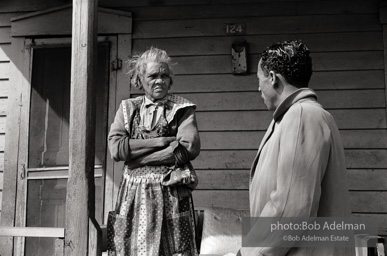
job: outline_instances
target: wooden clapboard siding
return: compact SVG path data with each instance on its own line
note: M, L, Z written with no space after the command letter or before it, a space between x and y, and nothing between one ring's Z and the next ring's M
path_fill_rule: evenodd
M252 162L256 154L256 150L220 150L208 151L202 150L200 154L193 162L196 169L243 169L250 168Z
M347 150L345 151L346 159L346 164L348 169L359 168L364 168L364 169L372 167L373 168L379 169L386 168L387 166L387 151L386 149L376 150L371 149L369 150L365 150L358 149L354 150ZM364 208L367 205L363 205Z
M371 167L376 168L386 168L387 166L387 149L382 149L384 150L347 150L345 151L346 155L346 158L347 168L367 168Z
M383 115L384 109L357 109L355 110L330 110L330 111L336 120L337 124L340 129L358 129L379 128L386 129L386 119Z
M209 190L213 189L220 190L245 190L249 188L249 169L238 170L228 169L220 169L218 170L198 170L197 174L200 180L198 187L198 189L205 190ZM387 169L349 169L347 171L349 191L384 191L387 181L387 174L386 176Z
M1 96L0 101L0 116L5 116L7 113L7 100L6 96Z
M257 3L271 1L269 0L240 0L242 1L236 0L214 0L211 2L216 3L230 4L245 3ZM309 0L309 2L317 2L321 0L319 0ZM379 2L376 0L370 0L370 2L377 3ZM349 0L344 0L344 2L347 1ZM283 1L288 1L286 0L285 0ZM331 0L327 1L329 2ZM356 0L354 1L357 2Z
M134 24L134 30L133 39L142 38L189 37L212 36L220 36L224 35L224 25L230 23L246 23L246 30L249 35L266 34L296 34L313 32L313 33L336 32L376 31L381 31L381 27L378 21L378 15L374 14L366 14L362 15L351 15L311 16L273 17L241 18L215 19L192 20L184 20L184 22L177 22L174 20L152 21L139 21Z
M164 5L168 6L181 5L198 5L209 4L211 0L181 0L183 1L175 0L147 0L133 1L119 0L115 1L103 0L99 3L102 5L112 7L121 7L142 6L153 6Z
M383 53L382 51L368 51L366 52L337 52L333 53L329 52L323 53L312 53L313 63L313 71L330 71L353 70L381 70L384 68ZM209 56L193 56L175 57L174 60L179 64L174 67L174 72L179 75L184 74L227 74L231 73L231 55L213 55ZM258 62L258 55L250 55L248 59L248 71L251 73L255 73Z
M173 77L174 83L171 92L178 92L190 93L197 92L227 92L250 91L257 91L258 85L256 74L252 74L245 76L235 76L228 74L192 74L190 75L177 75ZM310 88L317 90L317 89L326 90L333 89L337 91L344 89L384 89L384 74L383 70L363 70L361 71L340 71L318 72L314 72L310 84ZM139 92L138 90L134 90L135 94Z
M0 62L0 79L8 79L9 77L9 73L10 65L8 61L2 61L4 62Z
M236 0L214 0L211 2L216 3L230 4L245 3L252 3L257 2L255 3L262 2L266 2L271 0L240 0L242 1ZM371 0L369 1L376 4L380 3L376 0ZM319 1L321 0L310 0L310 2L314 3ZM283 0L286 1L288 0ZM331 1L326 1L329 2ZM345 0L347 1L349 0Z
M215 189L220 190L218 189L227 190L240 190L240 189L244 190L248 189L249 185L249 170L239 170L227 169L223 170L222 169L218 170L197 170L197 174L200 181L197 188L199 190L210 190Z
M309 14L330 13L340 14L349 13L378 13L379 9L378 7L379 1L358 1L352 2L354 6L351 7L351 2L347 1L340 1L335 3L335 8L332 8L332 2L326 1L319 2L315 1L307 1L297 6L298 10L298 14L309 15Z
M354 216L364 217L368 217L371 218L376 219L377 223L378 223L379 235L386 236L387 234L387 229L384 227L387 227L387 218L385 214L377 214L357 213L353 213Z
M267 110L257 90L250 92L240 92L190 93L182 94L180 95L196 103L198 111L221 111L244 110ZM380 89L381 90L344 90L338 91L334 90L322 91L317 91L319 101L325 109L353 109L360 108L365 109L380 108L384 108L385 102L384 90Z
M282 3L265 1L267 2L253 3L248 3L238 2L234 4L222 5L214 4L205 8L201 6L176 6L172 8L171 7L161 6L152 8L140 7L133 7L129 9L135 13L138 20L163 20L166 16L170 19L185 19L189 18L194 19L210 17L214 18L231 17L265 16L269 13L272 15L281 16L298 15L302 14L306 15L311 14L324 14L373 13L377 13L378 9L374 2L357 1L353 2L341 1L335 3L335 8L332 8L331 3L322 1L317 2L305 1L298 1L298 4L290 1L282 1ZM223 11L219 11L220 7ZM105 4L103 0L100 1Z
M36 1L14 0L3 0L2 4L0 7L0 11L5 13L25 12L29 12L41 10L63 5L68 2L64 2L60 0L48 0Z
M0 152L0 202L2 202L2 198L3 182L4 165L4 152ZM0 220L1 218L1 205L0 207Z
M385 191L387 182L387 169L349 169L347 171L349 179L349 189L356 191L362 190L371 191Z
M199 205L202 207L228 207L242 209L248 209L248 190L197 190L193 192L194 204ZM387 204L380 204L380 202L385 202L387 199L387 193L384 192L372 191L361 192L357 191L351 191L350 193L351 205L354 212L364 212L363 205L369 205L368 210L374 213L383 213L387 212Z
M286 40L290 38L299 38L308 43L308 46L315 52L355 51L379 50L383 50L382 37L381 32L372 32L364 31L366 32L331 33L303 34L267 35L243 36L249 44L249 54L258 54L269 45L274 42ZM173 38L141 39L134 41L133 47L133 52L141 52L146 50L146 46L153 45L166 50L172 56L188 56L197 54L199 51L202 55L211 54L222 55L230 53L230 46L237 36L224 36L221 41L216 37L184 38L179 38L179 43L177 46L175 43L177 39Z
M11 41L10 34L10 27L0 27L0 43L7 43Z
M199 128L202 131L221 131L232 130L236 131L251 130L266 130L272 118L272 113L265 111L213 111L211 112L198 112L197 116ZM340 129L386 129L386 124L385 109L348 109L346 110L331 110L329 111L336 120L337 124Z
M195 19L213 17L211 18L236 17L261 16L267 14L271 10L275 9L275 15L296 15L296 5L292 2L282 2L279 6L278 3L271 3L249 4L244 3L236 5L223 6L215 5L209 5L204 8L200 5L196 6L174 6L173 8L164 6L154 7L155 8L137 7L131 8L130 10L136 13L137 20L163 20L166 16L170 19ZM221 13L219 10L221 8Z
M364 216L376 218L379 223L379 235L386 235L387 233L386 225L387 219L385 213L387 210L386 204L380 204L380 201L384 202L387 198L385 192L370 192L350 192L351 205L355 216ZM248 190L196 190L193 194L194 204L200 208L211 207L228 207L236 209L248 209ZM361 213L365 210L361 206L365 204L371 206L367 209L371 212Z
M4 153L0 153L0 170L2 170L3 172L4 168Z
M333 89L337 90L344 89L352 89L375 88L383 88L384 84L384 78L380 75L384 72L381 70L367 70L365 71L344 71L314 72L310 82L310 87L313 89Z
M0 95L8 95L9 85L9 80L7 79L3 80L0 80Z
M1 169L0 176L0 202L2 202L2 198L3 182L3 169ZM1 207L0 209L0 220L1 218Z
M272 113L267 111L257 91L256 68L260 52L271 43L287 39L300 38L311 48L314 73L309 86L317 92L321 104L334 116L341 131L345 148L352 207L357 214L370 214L379 218L382 226L387 220L386 209L378 202L387 196L386 172L387 168L387 131L382 28L378 21L379 3L375 1L357 1L355 5L348 1L340 1L337 5L324 1L282 1L278 3L267 1L252 1L216 0L205 6L170 6L136 7L130 8L134 15L133 53L138 53L153 45L167 50L177 64L174 68L174 85L171 91L197 103L197 118L202 141L202 153L193 163L197 170L201 182L193 197L197 206L215 206L241 208L248 208L248 183L249 169L261 139L272 118ZM231 44L238 36L225 35L224 30L225 23L246 23L246 35L241 36L248 42L248 74L244 76L231 76ZM142 93L134 88L132 96ZM387 229L383 228L379 233L386 234ZM380 204L375 207L368 204Z
M198 121L199 131L230 131L259 130L266 130L269 124L272 119L272 113L265 111L230 111L226 112L198 112L196 116Z
M221 17L227 17L264 16L268 13L272 13L272 15L276 15L319 14L337 14L360 13L376 13L378 10L377 5L378 1L363 1L359 0L351 1L343 1L335 2L335 8L332 7L329 1L298 1L298 5L293 1L284 0L273 3L269 0L239 1L228 1L220 0L216 1L202 0L165 0L161 1L155 0L130 1L120 0L112 1L108 0L100 0L99 5L105 7L111 7L124 9L130 7L130 10L139 13L138 19L164 19L167 17L175 19L180 18ZM20 0L5 0L1 7L1 11L34 11L57 6L63 5L63 1L59 0L26 1ZM154 7L151 10L145 9L150 6ZM221 12L218 11L222 6L224 10Z
M256 154L256 150L216 150L212 151L202 150L202 151L198 158L193 161L194 164L197 169L243 169L250 168L252 162ZM368 169L371 167L377 169L387 168L387 149L348 149L345 151L346 159L346 164L348 169L356 169L361 168Z
M1 62L5 61L9 61L9 56L11 49L11 45L9 44L0 44L0 60Z
M4 144L5 140L5 134L3 133L4 134L0 134L0 152L4 152L4 146L5 142Z
M2 0L2 4L0 7L0 11L5 12L16 12L14 11L22 12L20 11L27 12L43 10L48 8L60 6L68 3L68 1L58 0L41 0L37 1L15 0ZM99 6L120 8L119 7L143 6L158 5L186 5L209 4L211 0L169 0L165 1L153 0L129 1L123 0L117 0L113 1L109 0L103 0L99 2Z
M0 27L5 27L10 26L10 21L11 19L14 15L14 13L2 13L0 16ZM0 10L3 11L1 8Z
M387 129L382 129L380 130L341 130L341 134L343 139L344 147L348 149L385 149L387 144Z
M257 150L260 142L265 132L263 131L246 131L242 132L238 131L218 131L200 132L201 144L201 149L204 150L250 150L252 149Z
M204 131L200 133L202 150L225 150L229 149L234 150L241 150L258 149L259 143L263 137L265 131L246 131L242 132L238 131L212 131L206 132ZM383 129L381 130L341 130L341 134L343 139L343 144L346 149L385 149L387 144L387 130Z
M351 194L351 198L352 208L353 212L364 212L364 205L368 205L368 209L367 207L368 212L377 213L386 213L387 211L387 205L383 203L379 203L381 202L385 202L387 198L387 193L384 191L368 191L364 192L358 191L352 191Z

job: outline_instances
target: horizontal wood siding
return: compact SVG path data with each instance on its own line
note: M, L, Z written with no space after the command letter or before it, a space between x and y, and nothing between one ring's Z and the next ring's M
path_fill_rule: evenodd
M258 148L260 142L264 135L265 131L245 131L242 133L238 131L203 131L200 133L202 150L254 150ZM387 144L387 130L366 130L341 130L344 146L347 149L385 149Z
M198 189L206 190L217 189L221 188L227 190L247 190L249 185L249 170L241 169L243 170L229 169L218 169L216 170L198 170L197 172L199 176L204 176L207 178L201 180L198 186ZM387 169L349 169L347 172L349 185L349 190L353 191L362 190L366 190L370 191L375 190L385 190L385 185L387 181L386 173Z
M197 103L197 117L202 143L201 155L193 162L200 179L199 188L193 193L196 207L218 206L244 209L248 208L249 169L254 158L259 144L272 118L272 112L267 111L257 90L256 70L260 52L271 43L288 39L302 39L312 51L314 73L310 85L318 94L319 101L335 118L342 135L344 143L352 209L355 215L372 215L380 221L380 234L387 235L387 208L385 204L387 197L387 133L383 46L383 33L378 17L379 1L341 1L334 4L327 1L284 1L279 2L218 0L189 6L166 1L158 6L115 3L120 9L133 11L133 53L139 53L153 45L167 50L175 62L172 92L187 98ZM244 37L248 43L248 74L244 76L232 76L231 71L231 44L237 37ZM228 23L245 23L247 34L240 36L226 35L224 28ZM136 96L143 93L132 87L131 95ZM102 0L102 4L109 5Z

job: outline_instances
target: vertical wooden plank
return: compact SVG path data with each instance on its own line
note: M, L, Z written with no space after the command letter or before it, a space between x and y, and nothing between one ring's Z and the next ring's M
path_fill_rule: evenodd
M115 110L117 110L122 100L130 97L130 80L129 76L125 73L126 67L126 62L130 57L132 53L132 35L130 34L118 35L118 58L123 61L123 69L117 73L117 83L116 106ZM117 199L116 197L118 190L119 185L122 178L123 162L115 162L114 165L113 184L114 182L113 189L113 208Z
M11 227L17 225L21 226L21 215L16 216L16 212L22 210L20 206L22 202L17 201L17 194L23 192L23 186L18 186L18 178L21 182L20 172L22 163L18 161L24 154L19 155L20 137L21 133L23 133L22 129L21 122L28 122L28 119L23 121L22 116L28 106L26 99L29 99L30 77L30 60L25 59L29 54L29 49L26 50L24 38L12 38L13 49L12 56L10 81L14 87L9 93L8 107L7 126L6 130L7 138L5 146L4 178L1 225ZM12 255L14 248L14 239L9 237L0 238L0 255ZM20 241L23 241L19 239L16 243L21 246ZM21 149L26 151L27 149Z
M131 57L132 45L132 34L123 34L118 36L118 58L122 60L123 62L123 66L122 70L118 71L117 76L117 92L116 107L117 109L119 105L123 99L129 98L130 94L130 79L128 75L126 73L126 61Z
M114 175L113 177L114 171L114 162L110 156L110 152L107 148L106 159L106 169L105 180L104 203L104 222L102 223L107 223L108 212L113 209L113 197ZM109 85L108 116L107 120L108 124L107 128L109 132L110 124L113 122L116 111L116 103L117 77L117 71L113 71L110 67ZM113 61L118 58L117 52L118 45L117 41L117 37L114 37L114 40L111 40L110 57L110 61Z
M66 241L62 238L57 238L55 241L55 256L63 256L64 254L64 241Z
M24 227L26 219L27 181L25 178L26 169L28 160L28 140L29 126L30 106L31 84L32 62L32 56L33 52L31 48L31 40L25 39L24 44L24 75L27 79L23 85L22 92L20 121L19 136L18 165L17 185L16 196L16 202L15 227ZM25 237L16 237L14 244L14 255L20 256L24 256L25 246Z
M94 166L95 144L95 106L94 97L95 91L93 87L95 74L95 55L97 48L97 12L98 0L73 0L72 43L71 86L69 146L69 177L67 186L66 211L65 256L84 256L88 255L88 248L89 218L94 219Z
M102 231L99 225L95 220L96 219L89 219L89 251L88 255L91 256L101 256L102 254L101 245L102 247Z

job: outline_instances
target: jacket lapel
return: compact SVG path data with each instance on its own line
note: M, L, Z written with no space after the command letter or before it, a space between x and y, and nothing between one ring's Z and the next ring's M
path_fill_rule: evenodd
M251 167L250 174L250 182L251 182L255 172L256 167L260 154L262 150L262 149L273 133L274 131L275 123L274 119L273 119L269 126L269 127L262 140L260 145L256 156Z

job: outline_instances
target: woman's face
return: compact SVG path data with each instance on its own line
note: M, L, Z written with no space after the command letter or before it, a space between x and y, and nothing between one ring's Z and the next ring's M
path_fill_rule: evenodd
M148 62L146 68L144 75L141 81L146 95L152 101L164 98L167 95L170 88L171 80L169 68L166 63Z

